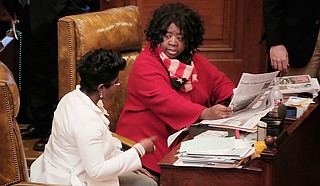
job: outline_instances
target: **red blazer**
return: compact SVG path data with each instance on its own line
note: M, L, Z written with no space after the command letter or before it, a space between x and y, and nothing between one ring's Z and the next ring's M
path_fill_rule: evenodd
M200 115L203 109L222 102L230 97L233 93L234 83L221 72L206 59L198 54L194 54L193 59L196 68L198 72L198 81L190 92L185 93L175 89L172 87L168 73L159 57L147 47L140 55L135 62L129 76L128 85L128 99L124 106L122 113L118 121L116 132L137 142L144 138L152 136L158 136L156 143L156 151L152 154L148 154L142 158L143 165L157 172L161 171L157 164L159 160L163 158L179 141L169 147L167 145L167 140L168 136L179 130L196 122Z

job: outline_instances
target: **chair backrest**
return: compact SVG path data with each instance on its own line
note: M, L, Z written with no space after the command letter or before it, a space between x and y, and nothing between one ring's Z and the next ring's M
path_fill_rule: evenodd
M0 179L0 185L8 185L24 181L28 181L28 172L24 149L22 140L18 124L16 118L19 112L20 102L19 91L15 81L12 73L6 65L0 61L0 140Z
M76 65L79 58L89 51L100 48L107 49L117 50L121 52L123 57L127 60L127 66L125 70L120 72L119 78L122 83L121 88L118 88L116 95L113 99L104 102L105 107L110 115L109 119L111 131L115 131L115 127L127 96L127 81L130 70L133 63L141 51L142 47L142 36L140 20L140 12L138 7L134 6L125 6L96 12L67 16L59 19L58 24L58 48L59 88L59 100L67 93L75 89L75 85L79 84L80 78L76 70Z

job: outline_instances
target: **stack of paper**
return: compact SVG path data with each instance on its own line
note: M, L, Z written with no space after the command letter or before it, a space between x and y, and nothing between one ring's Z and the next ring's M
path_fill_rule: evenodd
M318 96L318 93L320 89L319 83L317 79L318 78L311 78L310 75L298 75L294 76L289 76L277 77L279 84L278 86L280 90L283 94L294 95L300 93L306 92L312 94L314 98Z
M237 165L240 160L244 158L249 156L254 153L254 149L246 144L242 139L236 139L233 137L228 138L198 138L182 142L179 151L180 153L177 155L179 159L176 164L176 165L180 164L198 166L210 165L221 164L232 164Z

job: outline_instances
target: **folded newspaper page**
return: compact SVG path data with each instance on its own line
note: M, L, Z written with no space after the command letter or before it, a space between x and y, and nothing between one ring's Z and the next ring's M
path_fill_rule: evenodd
M319 83L317 79L315 78L311 78L310 75L296 75L294 76L289 76L277 77L279 83L278 86L280 91L284 94L290 94L301 93L305 92L313 94L313 98L317 96L320 89Z
M245 109L236 113L234 113L231 117L223 119L213 120L203 120L199 123L204 124L206 124L211 126L216 127L231 129L235 129L248 132L255 132L257 131L257 127L256 127L261 118L265 116L268 113L274 108L273 99L272 89L270 87L250 109Z
M229 107L232 108L235 113L239 111L245 110L251 108L260 98L268 89L270 85L276 76L279 72L280 71L275 72L258 74L254 74L244 73L242 75L230 104Z
M228 118L216 120L203 120L199 123L211 125L215 127L234 129L240 130L248 132L256 132L257 128L256 126L262 117L263 117L274 108L273 99L273 91L270 85L276 76L280 72L278 71L275 72L259 74L255 74L243 73L243 74L234 93L234 95L229 106L233 109L234 112L232 116Z

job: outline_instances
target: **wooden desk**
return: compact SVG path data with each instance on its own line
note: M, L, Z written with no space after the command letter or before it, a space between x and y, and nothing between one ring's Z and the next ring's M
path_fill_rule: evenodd
M172 166L177 159L175 155L180 146L176 147L159 162L161 173L160 182L162 186L211 186L219 185L224 186L282 186L286 185L291 186L306 186L318 184L320 177L320 155L316 154L316 150L319 146L320 128L320 108L319 103L311 105L305 113L298 119L292 123L280 134L276 141L276 147L271 150L265 149L261 155L261 158L253 160L241 169L232 168L230 169L193 167L182 167Z

